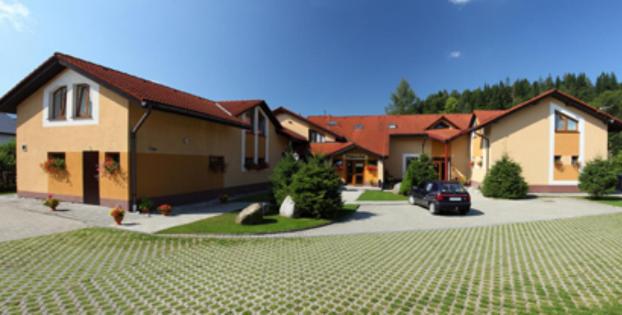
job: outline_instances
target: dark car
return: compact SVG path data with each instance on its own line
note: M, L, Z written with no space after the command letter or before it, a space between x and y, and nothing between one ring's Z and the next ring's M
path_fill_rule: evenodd
M471 206L470 196L466 189L458 182L446 181L428 181L421 184L420 186L412 188L409 195L409 203L413 205L419 205L428 208L431 214L438 214L442 211L456 211L463 215L469 213Z

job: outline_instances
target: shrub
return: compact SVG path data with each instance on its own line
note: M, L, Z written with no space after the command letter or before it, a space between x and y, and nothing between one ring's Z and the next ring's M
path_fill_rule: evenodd
M150 212L154 205L152 200L148 198L141 198L141 199L138 206L139 210L143 213L147 213Z
M321 218L334 218L335 216L342 207L341 191L341 180L331 165L321 157L313 157L303 164L297 172L292 177L291 189L292 197L302 216Z
M612 192L615 190L617 182L617 173L619 170L619 165L620 159L616 158L611 162L598 158L587 163L583 169L579 177L579 189L587 193L591 196L597 198Z
M426 155L424 154L417 158L411 161L407 168L406 173L401 183L400 188L400 194L406 195L410 190L413 186L418 186L422 183L429 180L433 180L437 178L437 174L435 170L431 159Z
M486 175L481 189L484 196L494 198L513 199L517 199L526 197L528 190L528 186L522 175L522 170L520 165L512 160L506 155L504 155L501 160L497 161Z
M7 191L11 191L15 190L16 160L16 147L15 140L11 140L10 142L0 145L0 190Z
M300 169L302 162L295 159L294 155L291 151L286 153L280 161L276 165L270 178L271 182L273 195L277 206L280 206L284 199L291 194L290 187L291 186L294 174Z

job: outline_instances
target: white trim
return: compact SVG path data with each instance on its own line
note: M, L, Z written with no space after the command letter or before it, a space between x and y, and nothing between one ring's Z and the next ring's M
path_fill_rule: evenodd
M258 113L259 115L258 107L254 107L254 122L253 126L254 136L254 163L257 164L258 162L258 144L259 140L258 129Z
M407 166L406 163L406 159L412 157L417 158L421 155L418 153L406 153L402 154L402 179L406 173Z
M97 125L99 121L99 84L71 70L67 70L58 77L46 85L43 92L42 107L43 105L42 121L43 127L61 127L72 126ZM75 86L81 84L85 84L89 85L89 95L91 103L91 118L87 119L74 117ZM66 110L66 120L49 120L49 108L51 101L53 92L64 85L67 89Z
M579 155L580 171L584 165L585 153L585 119L580 115L569 111L551 102L549 106L550 111L549 112L550 127L549 132L549 172L548 176L549 184L554 185L567 185L571 186L578 185L578 180L554 180L554 160L553 158L555 154L555 136L556 132L555 123L555 112L557 111L569 117L578 121L579 141L580 142L579 149Z

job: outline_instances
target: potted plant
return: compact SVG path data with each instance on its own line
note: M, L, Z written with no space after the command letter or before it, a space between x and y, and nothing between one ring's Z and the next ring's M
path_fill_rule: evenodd
M153 201L148 198L141 198L141 199L138 206L140 213L145 214L151 213L150 212L153 207Z
M368 165L367 168L368 171L371 172L376 172L377 170L377 166L375 165Z
M219 199L220 203L227 203L229 199L229 195L225 193L221 195L220 195Z
M67 169L66 168L65 160L60 158L50 158L41 164L41 166L44 170L46 172L50 174L58 174L63 172Z
M106 159L103 164L103 169L105 174L108 175L112 176L118 174L120 171L120 163L114 160L115 159L106 158Z
M44 202L43 204L48 207L53 211L55 211L57 208L60 202L58 199L53 198L52 194L49 194L47 198Z
M171 215L172 211L172 206L169 204L163 204L159 206L157 208L161 215L167 216Z
M118 205L110 210L110 216L112 216L117 225L121 225L122 222L125 214L125 210L120 206Z

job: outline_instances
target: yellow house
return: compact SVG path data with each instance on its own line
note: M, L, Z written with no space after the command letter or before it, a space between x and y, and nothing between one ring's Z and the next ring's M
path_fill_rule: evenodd
M577 192L578 174L585 163L598 157L607 158L607 132L622 130L622 121L558 90L551 90L506 110L478 110L467 114L335 116L327 115L302 117L284 109L277 109L275 113L281 124L309 140L312 153L330 156L344 183L358 185L376 185L401 181L410 160L424 154L430 156L440 179L457 180L477 186L482 182L487 172L494 163L506 154L522 166L524 176L532 192Z
M181 203L212 199L224 193L232 194L265 188L272 168L291 143L305 140L282 127L263 100L232 101L213 101L67 55L56 53L0 99L0 110L17 114L17 188L19 196L43 198L50 194L62 200L112 206L119 204L129 208L141 198L151 198L157 203Z

